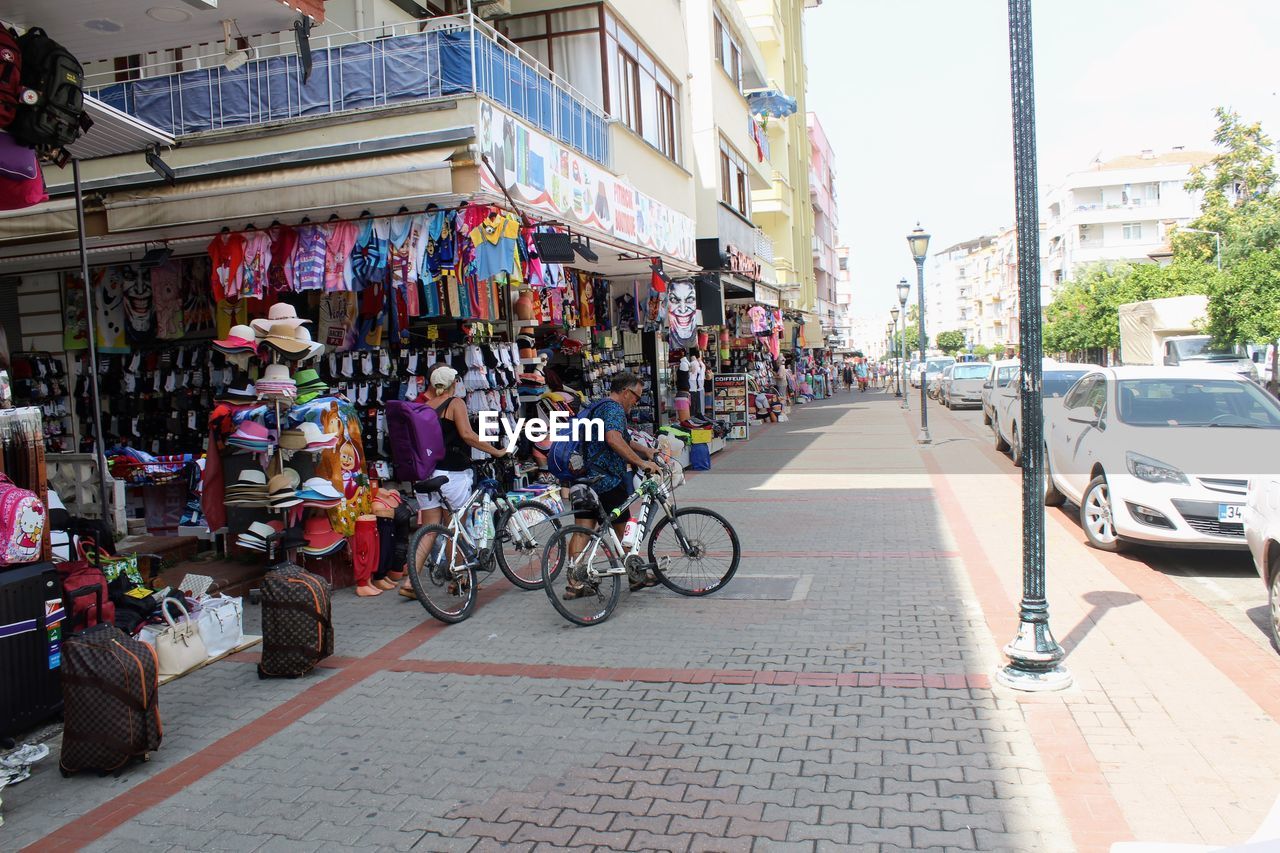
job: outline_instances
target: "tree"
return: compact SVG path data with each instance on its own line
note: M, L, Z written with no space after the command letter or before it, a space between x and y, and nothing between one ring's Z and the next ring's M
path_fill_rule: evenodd
M959 330L939 332L935 338L936 346L945 353L952 354L964 348L965 344L965 336L963 331Z
M898 348L899 353L909 357L912 351L918 349L919 343L919 329L918 324L912 322L904 328L899 328L895 342Z

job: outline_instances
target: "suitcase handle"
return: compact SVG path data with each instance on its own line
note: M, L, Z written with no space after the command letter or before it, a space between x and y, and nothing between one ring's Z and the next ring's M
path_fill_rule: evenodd
M65 592L69 601L91 595L96 595L96 612L99 624L103 624L103 587L99 583L91 586L86 586ZM81 615L86 626L89 620L89 611L85 610ZM75 632L77 623L73 621L69 628L69 632Z

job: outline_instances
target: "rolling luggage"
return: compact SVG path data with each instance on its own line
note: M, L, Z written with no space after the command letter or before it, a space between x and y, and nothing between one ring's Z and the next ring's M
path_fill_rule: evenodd
M322 578L289 562L265 574L261 587L262 613L262 652L258 672L260 678L273 677L298 678L310 672L319 661L333 654L334 634L331 619L331 602L329 586Z
M63 609L58 575L52 564L42 563L0 571L0 737L8 737L31 728L58 713L62 706L60 653L63 625Z
M83 770L96 770L103 774L119 771L135 758L144 760L161 744L162 728L158 705L158 663L154 649L145 643L126 635L113 625L101 624L63 642L62 651L64 723L60 767L64 776Z

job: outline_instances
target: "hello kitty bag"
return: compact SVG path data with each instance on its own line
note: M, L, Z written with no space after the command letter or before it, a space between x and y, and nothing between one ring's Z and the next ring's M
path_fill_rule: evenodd
M13 565L34 562L40 558L46 515L45 507L34 492L17 487L6 475L0 473L0 565Z

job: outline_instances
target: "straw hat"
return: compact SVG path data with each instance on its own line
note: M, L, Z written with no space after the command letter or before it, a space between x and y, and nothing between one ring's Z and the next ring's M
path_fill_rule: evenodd
M261 336L269 335L274 333L274 326L281 325L293 329L304 324L310 324L310 320L299 318L294 307L288 303L278 302L270 307L267 317L252 320L250 325Z

